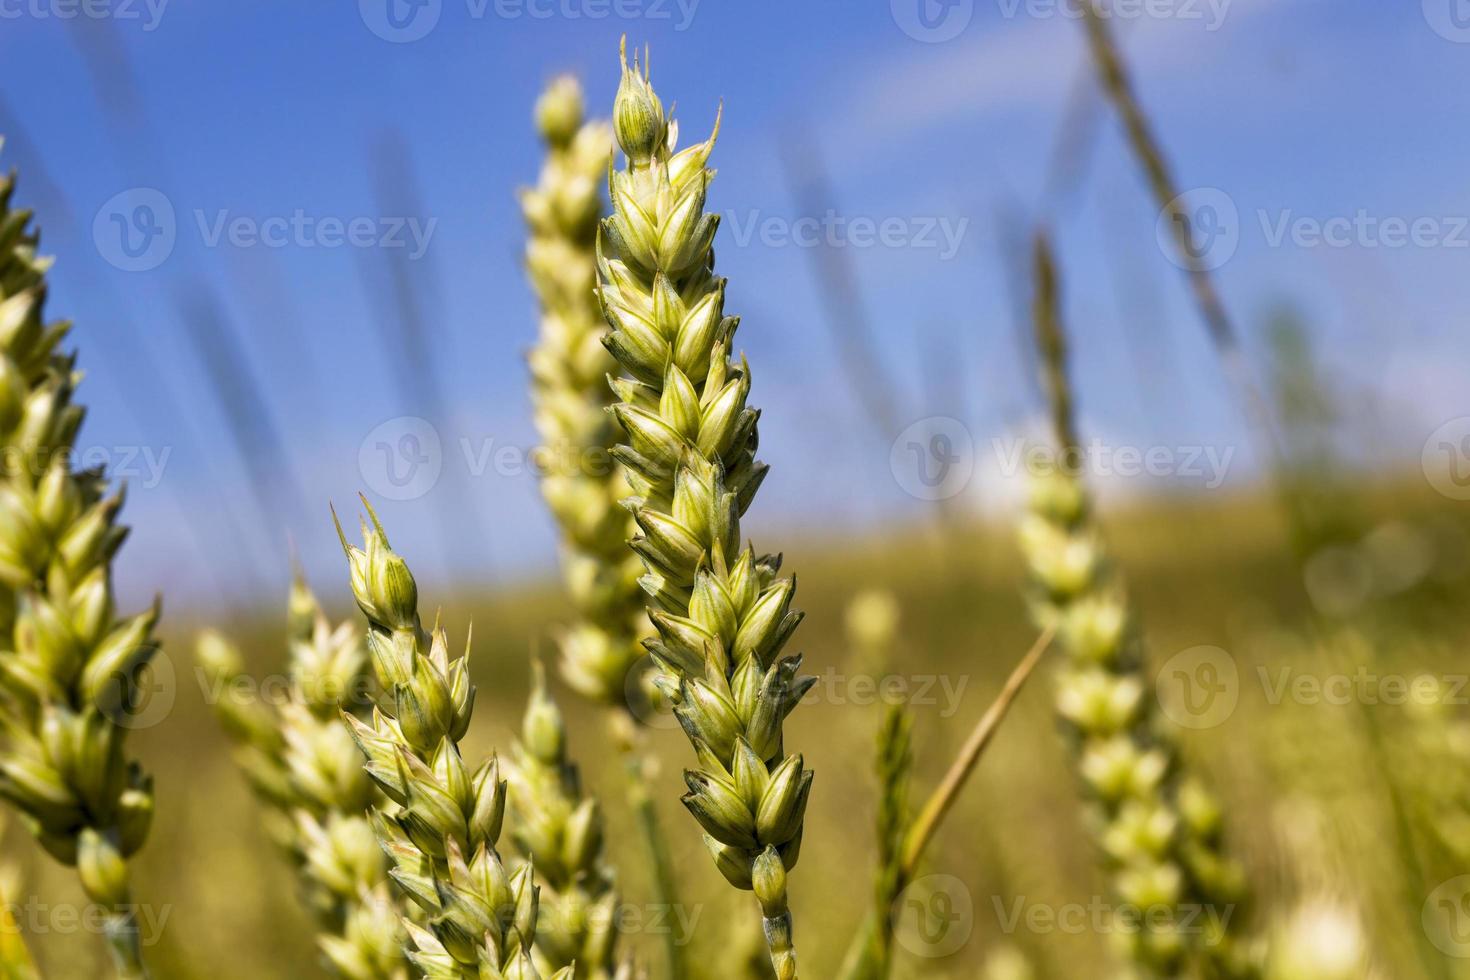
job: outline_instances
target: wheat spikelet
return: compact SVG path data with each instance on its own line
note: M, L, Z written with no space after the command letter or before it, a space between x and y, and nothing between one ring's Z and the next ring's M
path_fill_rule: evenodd
M471 772L462 761L459 744L469 726L475 691L469 680L467 654L451 661L444 629L424 630L419 617L417 584L404 559L391 550L382 526L369 506L370 523L362 523L363 548L350 545L338 524L338 533L348 560L353 594L368 623L368 648L381 695L368 724L345 712L343 716L366 759L365 769L394 805L373 808L373 828L390 862L390 876L422 911L428 925L404 918L414 949L407 955L428 980L529 980L541 977L529 953L536 931L538 892L530 863L510 873L496 849L504 818L507 791L494 755ZM554 974L554 980L570 980L569 967Z
M0 178L0 453L0 633L10 640L0 658L0 795L12 802L47 851L63 863L76 866L89 899L109 910L105 932L119 976L145 977L136 928L129 910L128 860L144 844L154 807L151 780L123 755L138 674L157 649L152 634L159 606L121 620L115 613L110 572L112 559L128 533L117 521L123 494L110 492L101 470L71 471L69 459L85 411L72 400L79 377L74 356L60 349L70 324L44 321L45 273L51 262L37 256L38 236L28 228L30 213L12 208L13 177Z
M800 657L779 657L802 615L790 610L795 582L778 578L779 559L740 549L739 523L767 469L755 459L757 412L745 405L751 379L747 364L733 365L728 352L738 320L723 313L724 283L714 273L711 247L718 219L703 208L711 172L705 167L716 137L675 154L677 125L667 119L647 73L624 63L614 111L614 128L626 165L609 173L613 213L602 225L599 250L600 298L611 330L605 342L628 376L614 381L619 400L613 410L625 434L615 456L625 467L636 495L628 502L640 533L630 542L647 567L642 581L658 636L647 644L660 673L657 681L697 752L698 768L687 771L685 805L699 822L718 867L735 887L755 890L779 980L797 976L786 878L797 859L812 773L784 749L782 722L815 679L797 679Z
M1209 977L1250 977L1257 974L1248 951L1231 931L1202 932L1204 922L1235 924L1245 891L1242 872L1221 850L1221 810L1203 786L1186 774L1162 720L1151 710L1143 668L1141 640L1119 576L1109 568L1084 485L1068 465L1034 476L1028 510L1020 528L1020 540L1033 582L1032 610L1039 623L1056 628L1068 660L1058 677L1057 710L1074 740L1078 770L1090 795L1096 834L1109 863L1112 885L1120 900L1143 910L1174 911L1147 919L1144 928L1130 937L1129 954L1148 975L1173 976L1195 958ZM1067 374L1066 349L1058 312L1056 271L1047 240L1038 235L1035 251L1037 336L1059 452L1071 463L1077 446ZM1182 915L1184 906L1201 907L1211 915Z
M391 980L407 976L397 913L387 895L387 866L365 812L381 798L361 765L361 755L338 715L341 710L362 710L368 686L367 654L361 633L346 622L333 628L299 573L292 582L287 620L290 663L290 700L274 709L257 696L232 696L231 691L247 690L243 657L224 636L211 630L198 638L197 657L217 692L213 707L236 746L236 760L268 809L267 830L291 860L302 879L306 900L320 919L318 943L338 975L353 980Z

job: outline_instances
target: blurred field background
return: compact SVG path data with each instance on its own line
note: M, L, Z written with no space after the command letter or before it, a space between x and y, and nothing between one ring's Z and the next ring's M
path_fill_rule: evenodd
M871 887L874 733L883 709L855 691L843 610L864 589L891 588L903 609L897 673L938 703L915 703L916 798L927 794L1032 638L1013 526L1022 480L1004 469L999 444L1039 432L1024 245L1035 222L1048 221L1058 238L1084 434L1116 447L1228 452L1221 482L1190 473L1101 479L1105 530L1144 622L1152 672L1197 647L1219 648L1238 671L1233 712L1182 738L1189 761L1213 779L1256 897L1247 914L1261 932L1292 928L1296 909L1325 903L1360 919L1374 978L1470 977L1470 941L1436 919L1435 890L1470 870L1470 691L1462 691L1470 594L1470 511L1441 470L1470 460L1465 385L1470 284L1458 246L1270 244L1267 217L1433 218L1443 230L1470 211L1463 184L1470 48L1431 7L1235 0L1214 28L1176 16L1117 24L1122 46L1184 187L1220 191L1237 211L1238 249L1215 272L1287 451L1284 464L1260 454L1199 322L1116 122L1090 85L1079 25L1024 5L971 3L954 37L916 36L900 2L666 6L669 17L473 16L447 3L438 28L408 44L384 39L360 11L263 1L245 8L173 0L155 22L37 15L35 6L0 23L0 134L57 264L51 309L77 320L90 444L133 486L118 584L127 606L166 595L156 721L136 734L137 754L158 777L158 819L135 888L161 927L148 953L161 978L315 977L310 924L213 717L190 651L200 627L231 630L260 674L281 670L288 536L336 618L354 614L325 504L368 493L457 640L475 622L476 752L507 745L524 708L528 666L569 612L554 576L555 536L523 457L533 444L521 355L536 333L513 189L533 182L540 161L529 116L536 91L557 71L576 71L595 111L611 106L617 34L653 45L655 78L695 137L726 102L712 206L726 217L716 246L754 374L772 479L745 527L760 548L784 551L809 617L796 642L823 683L788 731L818 775L793 902L808 976L833 977ZM1046 667L1018 702L939 838L925 871L958 877L972 905L966 942L940 958L901 926L898 976L973 978L1014 950L1046 978L1102 977L1108 938L1097 930L1007 925L1015 905L1062 910L1106 894L1056 728ZM678 802L687 746L654 723L659 808L674 843L696 966L759 944L748 904L718 878ZM49 865L12 820L3 845L32 901L20 925L49 977L90 976L102 969L100 943L55 916L83 901L70 873ZM258 223L300 211L319 217L436 220L425 249L209 245L205 228L223 212ZM607 803L611 849L629 902L649 901L615 761L596 716L561 691L585 780ZM145 189L173 208L175 244L158 264L132 272L95 229ZM901 465L904 434L959 433L973 476L944 501L925 500ZM1283 670L1295 678L1435 678L1435 706L1375 703L1356 686L1344 704L1273 693ZM903 222L903 245L801 247L760 231L827 214ZM426 432L438 441L435 481L408 496L387 480L377 446ZM924 224L957 232L953 251L914 242ZM515 465L472 472L472 456L504 448ZM633 940L656 963L652 928Z
M1219 499L1159 498L1109 514L1105 525L1142 609L1154 668L1179 651L1206 644L1228 650L1240 668L1239 706L1215 727L1185 735L1188 757L1214 779L1257 895L1252 920L1265 927L1306 898L1324 895L1363 916L1378 976L1467 976L1450 958L1426 970L1419 927L1423 890L1464 873L1464 801L1470 778L1463 754L1431 760L1421 753L1441 724L1464 724L1467 708L1457 701L1440 720L1403 706L1270 701L1276 674L1464 677L1464 605L1470 592L1470 519L1410 481L1344 491L1366 523L1342 555L1355 569L1351 615L1321 620L1284 548L1274 503L1249 493ZM312 976L311 920L293 903L294 877L270 849L252 801L203 698L206 686L185 656L193 623L178 615L164 637L179 678L168 722L140 733L137 745L159 777L159 825L140 868L137 893L165 901L158 945L149 950L164 977ZM1007 527L968 524L950 528L941 547L926 526L898 528L880 538L844 544L786 535L810 620L804 629L811 672L851 679L842 634L843 607L860 588L891 587L905 610L898 671L915 685L941 677L958 696L915 697L918 794L932 786L1033 635L1021 603L1018 555ZM998 947L1022 950L1043 977L1098 976L1108 939L1088 928L1010 926L1016 902L1053 909L1105 901L1091 843L1080 830L1076 793L1055 728L1046 669L1020 699L939 839L927 869L961 878L974 901L970 938L952 955L928 959L925 944L900 930L899 976L974 977ZM865 907L874 808L871 746L882 704L838 684L822 684L791 732L820 775L794 900L802 912L804 955L815 976L831 976ZM445 618L456 633L472 618L477 623L474 673L482 700L468 744L479 750L509 743L523 710L528 652L547 648L546 625L566 611L552 583L530 583L495 595L446 595ZM683 896L693 920L692 963L714 963L735 944L760 953L744 894L734 897L709 863L676 803L686 748L676 731L654 731L662 815L673 834ZM642 852L619 802L623 780L593 715L572 711L572 743L590 786L608 802L611 847L633 905L649 892L635 865ZM29 937L50 976L83 976L102 967L97 944L61 931ZM28 840L12 832L6 852L19 858L28 891L54 903L80 900L70 876L38 858ZM274 609L243 619L263 669L278 668L281 625ZM1390 792L1402 795L1420 868L1412 873L1402 865ZM1382 732L1391 762L1378 769L1364 715ZM659 936L653 931L632 940L657 963Z

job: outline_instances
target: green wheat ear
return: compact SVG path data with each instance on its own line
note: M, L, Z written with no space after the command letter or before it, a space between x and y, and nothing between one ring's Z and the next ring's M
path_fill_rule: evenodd
M630 543L647 570L641 581L658 636L647 643L659 672L657 681L697 752L698 765L686 773L685 805L701 826L715 863L733 886L755 891L777 977L791 980L797 973L786 877L797 861L812 773L784 749L783 722L815 679L797 677L801 659L780 654L802 616L790 609L795 581L778 578L779 559L741 549L739 522L767 471L755 458L758 413L745 404L751 381L748 365L731 363L730 348L738 320L724 313L725 282L714 274L712 245L718 219L704 209L715 137L676 153L677 125L667 118L645 68L628 67L625 54L614 110L614 133L625 155L624 167L608 173L613 214L602 223L598 254L599 295L610 330L604 341L625 374L612 382L619 400L611 409L624 434L614 456L624 465L635 494L627 501L639 531Z
M74 355L61 351L70 324L45 321L46 273L51 261L37 256L38 236L29 226L30 212L12 208L14 178L0 176L0 449L7 464L0 476L0 633L12 640L0 659L0 792L15 806L45 849L60 862L76 866L88 899L109 910L104 929L119 977L146 976L130 905L128 860L142 847L151 825L154 803L151 778L124 757L128 706L136 703L136 678L158 648L152 635L159 607L119 620L114 607L110 565L128 531L117 523L123 494L110 491L101 471L71 471L68 460L85 412L73 399L79 378Z
M428 980L537 980L541 976L530 955L537 926L538 891L530 862L511 873L497 852L508 792L494 755L472 771L463 762L459 745L470 724L475 692L469 677L467 655L451 659L444 629L424 630L419 616L417 583L403 558L391 549L383 527L364 498L370 521L362 524L363 547L349 545L339 523L337 528L348 563L353 594L368 623L368 649L380 692L370 723L344 712L343 716L366 761L364 769L391 802L372 808L373 829L390 862L390 877L423 914L402 920L413 945L407 956ZM552 980L571 980L572 969L558 970Z
M333 627L299 573L292 583L287 614L290 684L288 701L275 710L257 698L237 698L230 693L246 675L242 655L221 633L208 631L197 640L197 659L218 695L212 707L236 747L236 761L267 808L267 829L300 874L308 903L319 918L318 944L337 975L350 980L403 980L408 974L398 910L389 897L386 862L366 814L369 807L385 802L362 767L360 752L338 715L343 709L361 713L367 707L358 700L367 692L370 675L362 632L346 623Z

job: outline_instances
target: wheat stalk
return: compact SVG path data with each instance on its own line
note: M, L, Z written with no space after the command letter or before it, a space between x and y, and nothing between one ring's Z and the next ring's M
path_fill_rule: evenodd
M928 848L1008 713L1054 639L1054 629L1046 628L1042 632L1008 676L999 693L977 722L939 784L907 826L897 870L897 880L886 886L894 895L900 894L918 872ZM850 946L840 974L846 980L865 980L882 961L873 955L880 948L879 930L892 927L879 922L882 911L874 910L868 916Z
M876 766L879 784L879 807L876 831L878 846L877 872L874 883L873 899L878 925L875 936L874 976L881 979L888 976L892 968L893 909L906 880L903 870L904 845L911 818L908 801L912 759L912 718L902 705L889 705L878 734Z
M1161 718L1152 711L1143 670L1142 643L1119 575L1109 567L1085 487L1070 464L1034 476L1028 510L1019 535L1033 584L1032 611L1039 624L1056 629L1068 660L1057 681L1057 711L1074 740L1077 767L1095 808L1097 836L1110 865L1112 887L1122 901L1145 910L1176 910L1166 921L1154 915L1132 939L1130 953L1139 967L1151 975L1174 976L1191 957L1200 959L1208 977L1252 977L1257 973L1248 951L1232 932L1186 934L1181 925L1206 917L1179 914L1184 905L1222 913L1208 918L1215 922L1237 923L1233 913L1246 897L1242 872L1223 852L1220 839L1221 810L1199 781L1188 776ZM1046 235L1037 235L1034 254L1036 285L1035 324L1055 437L1063 460L1074 465L1077 446L1055 264Z
M1129 72L1106 22L1105 0L1086 0L1082 5L1090 54L1096 70L1098 85L1120 116L1128 142L1161 215L1167 215L1178 263L1185 269L1191 293L1227 379L1240 397L1245 418L1263 456L1278 468L1282 462L1280 446L1271 423L1270 405L1254 380L1233 321L1227 311L1207 264L1196 253L1188 216L1182 209L1178 186L1166 162L1161 146L1135 93Z
M111 492L101 471L71 471L68 460L85 411L72 398L79 377L74 356L60 350L70 323L44 321L48 259L37 257L38 235L28 228L30 212L11 208L14 177L0 178L0 453L0 635L13 638L14 649L0 653L0 795L14 804L45 849L57 860L77 867L87 898L108 910L104 931L119 976L145 977L135 921L129 909L128 860L144 844L154 808L151 779L123 755L138 674L157 649L152 635L159 605L120 621L115 613L110 575L111 561L128 532L116 523L123 494Z
M299 872L308 903L322 922L317 941L337 974L349 980L391 980L407 976L397 913L387 893L387 867L365 812L381 798L363 768L357 746L337 716L340 710L361 710L369 676L363 635L346 622L333 628L300 574L294 576L288 607L290 699L275 710L257 697L232 696L231 691L247 690L243 657L223 635L210 630L199 637L196 654L217 695L212 705L236 747L236 760L269 811L268 830Z
M404 559L392 550L380 522L364 499L371 523L362 522L363 548L349 545L339 523L337 530L348 560L353 594L368 623L368 646L381 695L368 724L345 712L343 716L366 759L365 770L394 804L372 809L373 828L390 862L390 876L427 917L427 927L406 916L404 924L415 948L407 955L429 980L533 980L540 975L529 954L536 931L538 892L531 863L509 873L496 850L506 806L506 785L493 755L471 773L462 760L459 744L470 724L475 691L468 674L468 653L451 661L444 629L424 630L418 614L418 587ZM552 980L571 980L571 968L558 971Z
M909 798L912 764L912 716L903 704L889 704L878 728L875 766L878 785L876 832L877 850L871 908L855 941L850 946L838 975L851 980L883 980L892 970L893 905L906 883L903 865L905 840L911 824ZM871 589L859 593L848 604L844 617L852 670L881 679L890 672L901 611L895 597L887 590Z
M698 767L685 773L689 791L682 801L700 824L716 864L734 886L756 891L766 937L779 980L797 976L786 875L796 863L812 773L783 748L782 722L815 679L796 677L802 658L779 655L802 616L790 609L795 582L777 577L780 559L740 550L739 523L767 469L754 459L757 413L745 405L750 383L748 364L732 365L728 351L738 319L724 314L724 282L714 274L711 247L718 219L703 208L711 173L705 166L716 137L675 154L677 126L667 118L645 70L629 69L625 58L614 111L614 132L626 158L624 168L609 173L613 215L603 222L599 244L599 293L611 331L605 342L628 376L613 382L620 400L613 410L625 434L616 454L636 493L628 502L640 532L630 544L645 562L644 586L657 636L647 644L660 673L656 680L697 751Z

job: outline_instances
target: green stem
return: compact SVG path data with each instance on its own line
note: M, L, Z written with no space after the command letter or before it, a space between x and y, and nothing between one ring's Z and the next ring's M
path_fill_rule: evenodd
M1384 788L1394 832L1394 843L1404 870L1406 898L1405 908L1409 919L1408 935L1415 937L1414 945L1428 976L1442 980L1450 980L1454 975L1449 963L1430 944L1427 934L1419 925L1418 908L1428 888L1428 881L1414 839L1411 820L1399 783L1389 759L1384 736L1379 719L1371 706L1361 698L1355 699L1364 720L1364 726L1371 762Z
M143 963L136 917L132 911L110 914L104 922L104 934L118 980L148 980L148 973Z
M656 806L648 787L646 758L639 750L628 719L619 712L611 721L615 741L622 753L627 781L627 800L640 832L650 863L655 900L661 908L671 913L678 908L678 891L671 858L660 825ZM669 980L686 980L687 972L679 939L674 930L666 929L663 934Z
M1051 644L1055 630L1049 627L1037 639L1007 679L1000 693L982 716L939 786L929 799L907 834L898 876L891 887L895 896L902 893L917 872L926 849L1010 708ZM871 909L856 934L845 958L839 976L846 980L866 980L881 976L886 972L881 965L883 948L879 910Z
M792 918L788 909L785 905L783 894L781 906L778 910L762 910L762 928L771 957L772 965L779 980L798 980L796 958L792 935Z

